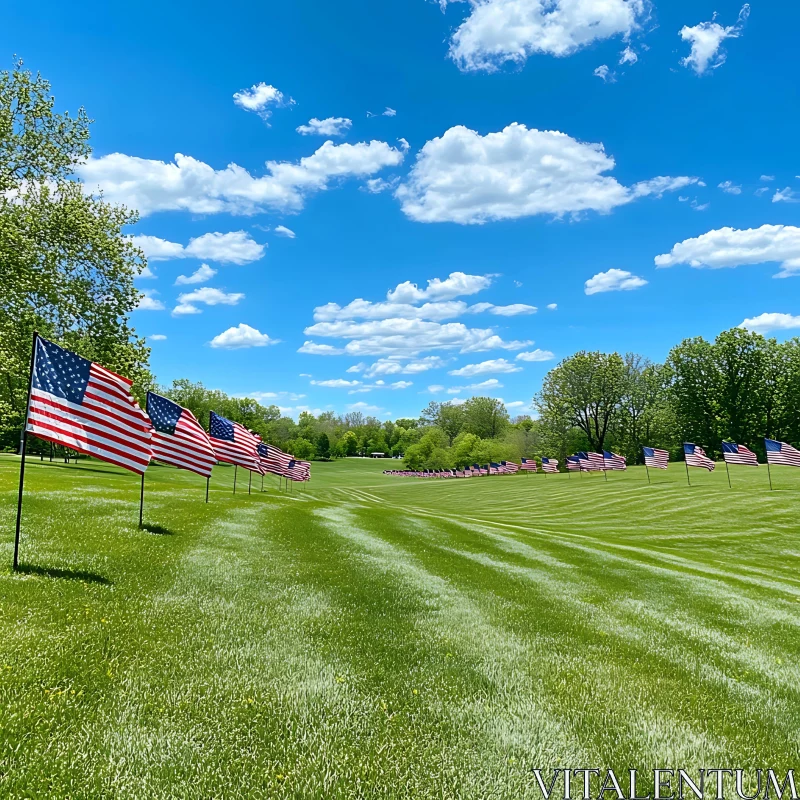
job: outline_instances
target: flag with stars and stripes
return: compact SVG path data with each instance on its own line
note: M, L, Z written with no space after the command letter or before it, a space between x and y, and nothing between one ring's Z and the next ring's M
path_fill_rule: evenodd
M519 471L520 466L513 462L502 461L501 463L505 470L509 474L513 474Z
M310 463L291 459L290 460L287 466L285 475L292 481L303 482L310 480Z
M521 458L521 469L525 471L537 472L537 464L535 459L531 459Z
M605 461L602 454L591 452L589 453L581 452L577 454L580 464L580 469L583 471L602 471L606 469Z
M154 459L191 471L208 478L217 459L207 432L203 429L191 411L168 399L152 392L147 392L147 412L153 424L152 446Z
M131 394L132 381L38 336L35 340L30 402L26 417L26 432L41 438L122 467L138 474L143 474L152 458L152 424Z
M227 419L211 411L210 416L210 424L209 437L213 448L218 460L224 462L240 466L251 471L262 472L257 450L260 439L241 424Z
M666 470L668 468L669 458L669 453L665 450L647 447L643 447L643 449L645 464L648 468L653 468Z
M695 467L701 467L706 469L711 472L715 469L715 462L706 456L705 451L700 447L691 443L684 443L685 460L688 466Z
M544 458L541 459L542 463L542 471L546 473L558 473L558 460L554 459Z
M581 459L576 455L567 457L566 462L567 469L570 471L581 471Z
M604 468L607 470L621 470L623 471L627 469L626 458L608 451L603 451Z
M765 439L766 452L768 465L783 465L796 467L800 467L800 451L786 443L769 439Z
M757 455L743 445L729 442L723 442L723 457L726 463L739 465L758 466Z
M287 477L287 471L292 460L291 456L285 453L276 446L263 443L259 443L257 449L258 454L261 466L264 471L283 477Z

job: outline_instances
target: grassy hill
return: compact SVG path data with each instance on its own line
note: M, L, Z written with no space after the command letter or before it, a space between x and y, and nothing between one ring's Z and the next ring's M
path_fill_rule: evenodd
M380 473L389 463L357 459L314 465L312 484L281 493L272 479L248 497L245 473L232 496L233 468L217 467L208 506L203 479L164 466L148 470L144 530L138 530L138 478L90 460L69 466L29 461L19 575L10 572L19 459L2 455L0 466L0 730L0 797L403 797L540 798L531 769L564 766L651 770L655 767L797 767L800 720L800 530L800 470L773 469L774 492L769 492L766 467L733 469L731 490L721 464L713 475L694 469L689 489L682 463L647 479L642 468L608 476L520 476L447 481L386 478Z

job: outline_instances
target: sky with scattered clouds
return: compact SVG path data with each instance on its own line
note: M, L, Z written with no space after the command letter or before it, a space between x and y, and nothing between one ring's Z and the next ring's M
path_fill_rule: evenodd
M745 4L676 0L409 0L403 3L303 0L282 4L140 3L133 9L89 1L77 15L68 4L45 1L11 6L1 36L9 65L14 52L51 81L59 109L85 108L93 120L93 154L76 175L90 190L139 210L141 221L127 232L149 257L149 270L136 281L144 295L132 322L152 347L152 365L161 383L185 376L228 392L276 404L294 416L301 410L361 410L384 418L414 415L431 399L459 402L477 393L502 398L514 413L526 413L547 369L578 349L635 350L658 360L679 340L739 325L781 338L800 334L800 189L797 31L800 9L796 3Z

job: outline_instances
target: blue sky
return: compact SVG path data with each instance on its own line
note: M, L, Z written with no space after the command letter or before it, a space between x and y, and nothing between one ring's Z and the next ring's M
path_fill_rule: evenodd
M51 81L60 110L84 106L93 119L93 159L79 173L86 184L143 212L132 233L150 254L153 276L136 282L150 297L133 316L136 329L150 339L153 369L162 384L183 376L291 409L359 409L385 418L415 415L428 402L487 394L505 399L513 413L525 413L547 369L579 348L633 350L659 360L683 337L715 334L741 322L779 337L800 333L800 227L798 63L795 38L800 22L799 4L614 0L486 0L451 2L350 0L277 3L65 4L46 1L9 7L2 37L9 64L14 52Z

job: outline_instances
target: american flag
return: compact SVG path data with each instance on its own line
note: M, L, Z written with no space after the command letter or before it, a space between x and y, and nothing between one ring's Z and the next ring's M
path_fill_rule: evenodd
M275 446L262 443L257 444L257 451L260 463L263 471L268 472L284 477L286 476L292 457L285 453Z
M608 451L603 451L604 468L608 470L627 470L626 458Z
M542 463L542 471L546 473L558 473L558 460L554 459L544 458L541 459Z
M685 443L684 446L685 460L688 466L695 467L702 467L712 472L715 468L715 462L711 459L707 457L703 449L695 444Z
M191 412L170 400L152 392L147 392L147 411L154 428L152 439L153 458L196 473L205 477L210 477L213 466L217 459L208 435Z
M537 472L537 464L535 459L531 459L521 458L521 470L528 471Z
M132 381L39 337L36 337L33 370L31 378L31 396L26 421L26 431L40 438L65 446L140 474L144 473L152 457L152 424L130 393Z
M591 452L590 453L582 452L577 454L577 456L580 461L580 469L584 471L602 471L606 469L605 461L602 454Z
M294 481L302 482L310 480L310 462L298 461L291 459L286 469L286 477Z
M767 460L769 465L782 465L800 467L800 451L786 443L769 439L765 439Z
M723 457L726 463L739 465L758 466L757 455L744 446L728 442L723 442Z
M491 462L488 466L489 470L489 474L492 475L503 474L505 471L503 467L499 464L495 462Z
M509 462L503 461L502 465L507 473L512 474L519 472L520 466L513 462Z
M567 469L570 471L581 471L581 462L579 457L576 455L567 457L566 461Z
M242 425L218 415L212 411L210 415L210 441L219 461L237 465L252 471L261 472L257 449L259 442L258 437Z
M488 469L477 464L473 464L473 475L476 471L480 475L488 475Z
M669 451L647 447L643 447L643 449L645 464L648 468L653 468L666 470L668 468L669 458Z

